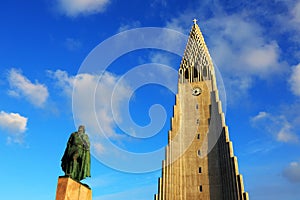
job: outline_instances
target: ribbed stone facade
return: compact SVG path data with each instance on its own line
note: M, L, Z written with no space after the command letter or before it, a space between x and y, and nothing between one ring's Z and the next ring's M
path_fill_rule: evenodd
M229 138L228 128L225 123L225 119L220 101L216 82L216 78L213 64L203 37L198 25L194 22L181 63L179 71L178 92L176 96L176 103L174 107L174 113L171 122L171 129L168 134L168 144L166 148L166 157L162 165L162 176L159 180L158 189L158 194L155 195L155 200L249 200L248 194L244 190L244 186L242 177L239 173L237 159L233 153L232 143Z

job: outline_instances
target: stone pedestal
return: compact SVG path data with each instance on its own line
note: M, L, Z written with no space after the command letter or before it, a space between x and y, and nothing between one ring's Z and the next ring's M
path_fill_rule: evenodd
M88 186L74 180L68 177L62 176L60 176L58 180L56 195L56 200L92 200L92 192L90 188Z

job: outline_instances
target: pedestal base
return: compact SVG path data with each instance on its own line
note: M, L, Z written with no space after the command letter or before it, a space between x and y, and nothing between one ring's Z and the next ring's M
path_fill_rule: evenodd
M62 176L64 177L59 177L57 187L56 196L56 200L92 200L92 193L91 189L87 187L87 186L68 177Z

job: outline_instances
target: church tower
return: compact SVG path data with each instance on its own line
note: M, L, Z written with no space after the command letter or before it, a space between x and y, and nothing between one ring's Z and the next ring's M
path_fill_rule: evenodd
M242 175L239 174L237 158L234 156L232 143L229 138L228 128L225 123L225 118L219 97L214 68L209 52L200 29L195 20L191 30L185 51L179 69L178 92L175 105L173 109L174 113L171 122L171 129L168 134L168 144L166 147L166 152L165 159L162 164L162 176L159 180L158 192L155 196L155 200L249 200L248 194L244 190Z

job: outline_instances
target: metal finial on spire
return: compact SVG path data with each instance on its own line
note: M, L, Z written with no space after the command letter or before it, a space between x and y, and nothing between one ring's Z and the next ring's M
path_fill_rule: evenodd
M197 24L197 19L193 19L194 24Z

